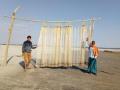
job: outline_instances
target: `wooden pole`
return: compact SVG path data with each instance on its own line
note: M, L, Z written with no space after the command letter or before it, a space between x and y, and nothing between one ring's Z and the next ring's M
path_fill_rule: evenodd
M90 22L90 26L89 35L89 39L88 37L89 44L91 42L93 38L92 39L93 35L94 27L94 21L96 21L92 18Z
M16 13L19 8L20 7L17 7L12 14L11 19L10 25L8 31L9 31L8 35L8 39L7 44L5 50L4 63L4 65L7 65L7 61L8 53L9 46L12 34L12 32L15 20Z

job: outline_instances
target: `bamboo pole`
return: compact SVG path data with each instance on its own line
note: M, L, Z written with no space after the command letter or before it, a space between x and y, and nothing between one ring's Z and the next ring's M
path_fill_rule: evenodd
M89 36L88 40L89 44L92 40L94 28L94 24L95 20L92 18L90 22L89 32Z
M7 65L8 52L10 42L12 35L13 28L15 20L16 13L19 8L20 7L17 7L12 14L10 25L8 31L9 31L8 35L8 39L5 51L5 55L4 58L5 56L4 61L4 65Z

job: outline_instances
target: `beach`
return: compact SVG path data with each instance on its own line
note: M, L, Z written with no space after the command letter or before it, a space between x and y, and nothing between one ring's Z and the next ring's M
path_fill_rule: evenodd
M21 56L21 46L11 46L11 49L10 47L9 51L8 59L10 59L9 64L8 62L7 66L0 66L0 90L120 90L120 53L118 52L100 52L100 54L97 60L97 65L98 69L97 74L96 76L91 74L86 73L81 70L87 67L87 65L83 66L85 67L82 66L78 68L72 67L74 68L35 68L29 69L25 72L23 68L21 67L19 63L23 60ZM33 50L33 59L35 56L36 58L35 53L37 51ZM0 47L1 52L2 51L3 47ZM1 56L2 58L2 52L1 53L0 51Z

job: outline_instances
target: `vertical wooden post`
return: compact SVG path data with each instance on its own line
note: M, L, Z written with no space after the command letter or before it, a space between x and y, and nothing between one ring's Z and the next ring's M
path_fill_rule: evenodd
M8 31L9 31L8 35L8 39L7 44L5 50L4 61L4 65L7 65L7 61L8 53L9 46L12 34L12 32L15 20L16 13L19 8L20 7L17 7L12 14L11 19L10 25Z
M94 21L96 21L92 18L90 22L90 26L89 35L89 39L88 37L89 44L92 40L94 28Z

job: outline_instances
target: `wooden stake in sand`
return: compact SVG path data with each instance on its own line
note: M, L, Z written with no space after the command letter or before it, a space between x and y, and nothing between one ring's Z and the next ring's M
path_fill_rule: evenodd
M7 61L8 53L9 46L12 34L12 32L15 20L16 12L18 11L19 7L17 7L12 14L11 19L10 25L8 31L9 31L7 45L6 46L4 58L4 65L7 65Z

